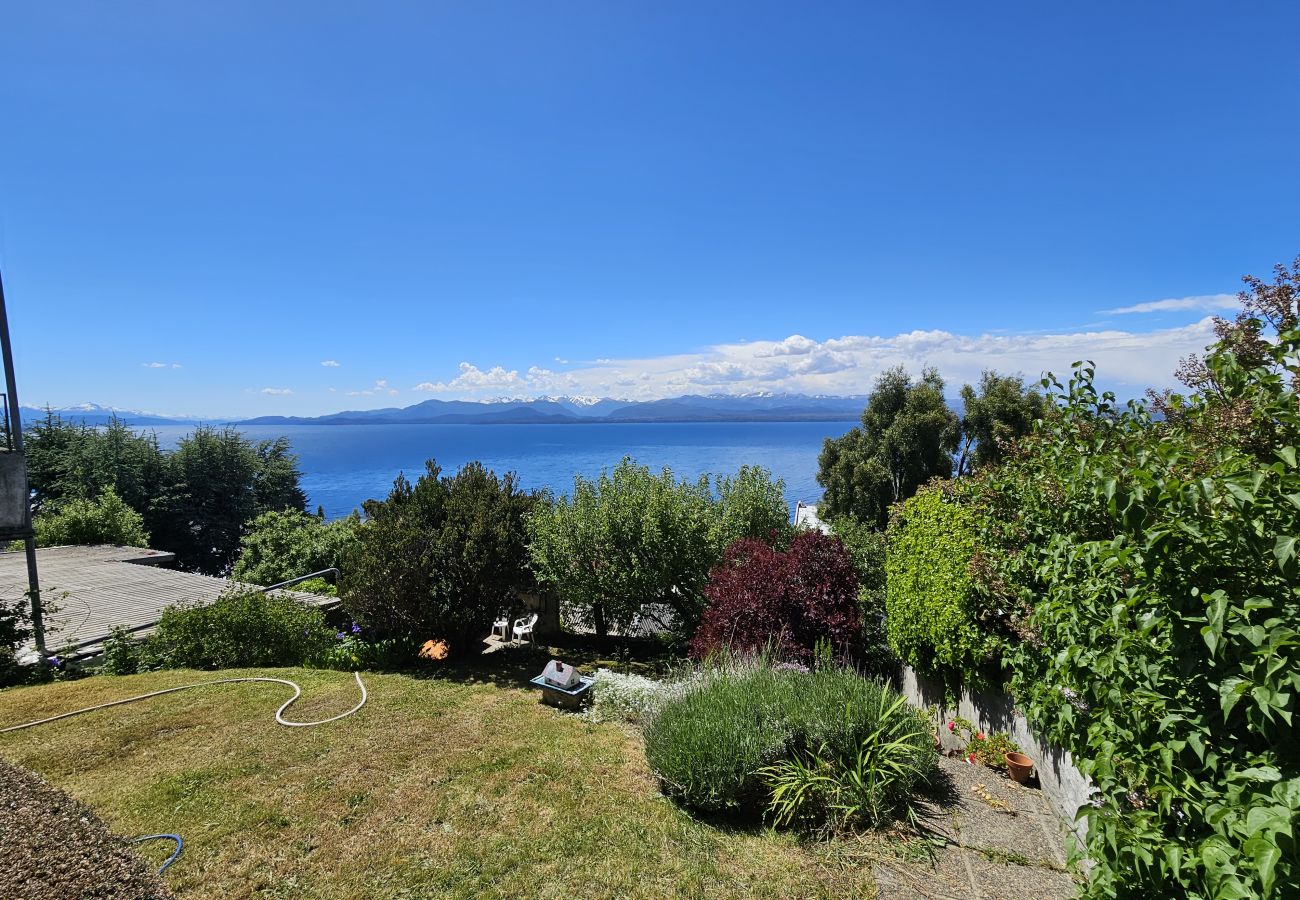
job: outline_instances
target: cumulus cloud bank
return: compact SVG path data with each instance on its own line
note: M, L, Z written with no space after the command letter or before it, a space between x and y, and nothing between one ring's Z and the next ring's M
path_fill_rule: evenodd
M597 359L560 372L537 367L522 371L497 365L484 368L462 361L457 375L447 380L421 382L414 390L471 399L566 394L652 399L696 393L741 393L759 391L841 395L866 394L881 371L899 364L916 373L926 366L935 366L953 385L976 381L983 369L992 368L1005 373L1019 372L1034 381L1047 371L1064 376L1075 360L1093 359L1102 383L1138 393L1147 386L1168 386L1180 359L1203 348L1214 340L1211 316L1184 326L1141 332L1117 329L1085 330L1052 334L998 334L962 335L943 330L918 330L890 336L851 335L819 341L797 334L781 339L720 344L692 353L637 359Z

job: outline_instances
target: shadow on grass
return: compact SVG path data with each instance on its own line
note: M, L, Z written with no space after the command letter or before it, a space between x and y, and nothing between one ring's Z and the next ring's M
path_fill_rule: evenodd
M681 648L661 638L637 638L564 633L541 636L537 642L518 646L504 645L488 653L468 652L443 662L412 661L410 666L389 667L379 670L403 674L415 678L435 679L467 684L489 684L499 687L527 688L529 680L540 674L549 660L556 659L577 667L582 674L590 675L600 668L653 678L663 678L682 665L684 654Z

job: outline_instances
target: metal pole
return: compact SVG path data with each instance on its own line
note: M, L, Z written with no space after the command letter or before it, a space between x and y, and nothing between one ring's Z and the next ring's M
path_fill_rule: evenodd
M3 287L3 280L0 276L0 349L2 353L7 392L9 422L14 450L24 461L22 481L24 486L23 523L33 637L38 654L44 657L46 650L35 541L32 529L30 502L27 498L28 491L23 443L20 408L16 390L16 381Z

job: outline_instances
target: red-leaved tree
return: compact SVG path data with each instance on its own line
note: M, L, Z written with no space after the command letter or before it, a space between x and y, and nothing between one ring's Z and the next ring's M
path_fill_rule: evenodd
M690 645L691 655L698 659L726 646L741 652L753 652L774 643L783 659L810 661L817 641L827 639L838 656L848 655L856 647L862 632L858 609L858 581L852 559L838 539L815 531L803 531L796 536L784 552L756 539L740 539L726 549L722 563L713 570L704 593L709 603Z

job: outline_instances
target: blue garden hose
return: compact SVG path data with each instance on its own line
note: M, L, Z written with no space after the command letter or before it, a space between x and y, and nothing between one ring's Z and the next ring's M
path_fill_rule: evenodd
M152 840L165 839L171 840L175 842L176 846L174 851L158 870L158 874L162 874L180 855L183 848L183 840L179 835L173 834L154 834L135 838L132 843L139 843Z

